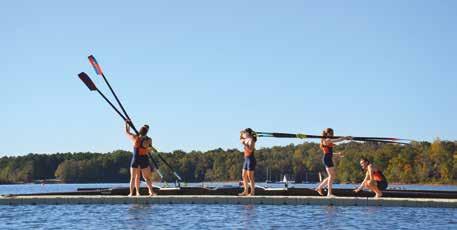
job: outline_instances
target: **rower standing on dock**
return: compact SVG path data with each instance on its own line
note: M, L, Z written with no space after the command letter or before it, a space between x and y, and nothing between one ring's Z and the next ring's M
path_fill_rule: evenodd
M152 146L152 140L147 135L149 129L149 125L144 125L139 131L139 135L132 134L130 131L130 121L126 121L126 126L125 130L128 137L134 144L134 148L130 166L131 168L130 187L130 191L129 196L133 196L133 191L135 187L136 191L136 196L140 196L140 179L141 173L146 182L149 192L150 197L156 195L152 188L152 172L148 157L151 150L154 150Z
M336 139L330 139L334 136L334 132L332 128L327 128L323 131L322 136L325 137L321 139L320 146L324 154L323 158L323 162L327 171L328 177L323 180L317 187L315 191L319 193L319 195L323 196L323 188L326 184L328 189L327 196L330 197L334 196L332 189L333 181L336 177L336 174L332 157L334 155L333 151L334 143L335 143L347 140L351 140L351 137L343 137ZM335 155L340 155L340 153L335 153Z
M256 160L254 156L255 144L257 140L255 133L252 129L246 128L240 132L240 141L244 147L244 161L242 173L243 185L243 192L238 195L241 196L255 196L255 178L254 171L255 173ZM248 182L250 187L250 194L248 187Z
M360 163L360 165L365 172L366 170L366 175L363 181L360 186L356 189L353 191L357 193L361 191L364 187L371 190L372 191L376 194L374 198L379 198L383 196L382 190L386 189L388 185L387 181L385 177L379 169L372 164L369 160L365 158L361 158Z

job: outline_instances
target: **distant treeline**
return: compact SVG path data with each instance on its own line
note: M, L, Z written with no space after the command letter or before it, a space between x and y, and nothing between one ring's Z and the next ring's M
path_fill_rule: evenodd
M359 166L359 160L362 156L367 157L382 169L390 182L407 183L457 183L457 142L443 141L437 140L432 143L424 142L416 142L411 145L401 145L352 142L336 146L335 152L343 152L344 157L340 158L335 156L334 160L337 168L337 178L340 183L351 182L359 182L364 178ZM68 153L46 154L29 154L25 156L9 157L0 157L0 183L22 183L55 178L65 182L89 183L94 182L127 182L129 178L129 167L131 152L119 150L109 153ZM265 181L267 177L267 169L272 180L281 180L283 175L287 175L289 179L298 182L316 180L318 173L326 171L321 161L322 153L317 143L305 143L304 144L258 149L255 154L257 159L256 181ZM193 151L188 153L181 151L161 154L178 172L186 182L219 181L236 181L241 179L240 173L243 161L243 154L237 149L228 150L217 149L205 152ZM162 163L160 169L167 181L173 181L172 173Z

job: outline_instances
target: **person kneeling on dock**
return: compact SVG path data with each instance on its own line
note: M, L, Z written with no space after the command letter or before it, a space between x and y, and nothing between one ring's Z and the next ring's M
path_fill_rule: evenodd
M130 132L130 127L129 122L131 121L126 121L126 133L129 139L133 142L134 146L133 154L130 165L131 169L130 186L130 192L128 196L132 196L135 187L136 192L136 196L140 196L140 179L141 173L146 183L149 191L149 195L152 196L156 195L153 190L152 185L152 169L149 162L148 155L153 149L152 147L152 140L146 135L149 129L149 125L145 125L139 130L139 135L135 135Z
M244 147L244 161L242 173L243 183L243 192L238 195L240 196L255 196L255 178L254 173L256 164L256 160L254 156L255 146L257 139L255 133L252 129L248 128L241 131L240 134L240 141ZM248 185L249 183L250 189L250 193L249 193Z
M374 198L379 198L383 195L382 191L386 189L388 185L387 181L385 177L380 170L373 165L368 159L364 158L363 157L360 161L360 165L365 172L366 170L366 174L365 178L361 184L358 188L353 191L357 193L359 192L364 188L370 189L372 191L376 194Z

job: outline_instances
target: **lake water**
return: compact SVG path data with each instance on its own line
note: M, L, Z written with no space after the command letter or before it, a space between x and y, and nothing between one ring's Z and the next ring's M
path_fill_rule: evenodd
M366 229L370 228L379 229L457 229L457 209L439 208L368 207L337 207L301 205L192 205L164 205L52 205L0 206L0 229L161 229L249 229ZM38 192L73 191L77 188L123 186L128 184L58 184L54 185L0 185L0 194ZM414 189L457 190L457 186L424 186L410 185L400 187ZM313 185L296 185L307 187ZM343 187L354 185L339 185Z

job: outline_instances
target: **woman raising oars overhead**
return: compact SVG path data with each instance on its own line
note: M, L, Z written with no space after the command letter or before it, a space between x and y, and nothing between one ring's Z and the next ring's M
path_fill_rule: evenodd
M322 190L325 185L327 185L328 191L327 196L329 197L333 196L333 192L332 188L333 182L336 176L336 172L334 167L333 158L332 160L334 154L333 149L335 143L340 142L347 140L351 140L351 137L343 137L336 139L331 139L334 135L334 131L330 128L326 128L322 134L323 138L321 139L320 146L323 152L323 163L325 166L328 176L319 184L315 190L319 193L320 196L324 195ZM339 155L339 153L335 153L335 155Z
M125 130L128 137L133 143L134 147L133 153L130 166L131 168L130 187L130 191L129 196L133 196L134 187L136 190L136 196L140 196L140 179L141 173L146 183L149 191L149 195L152 196L156 195L153 190L152 185L152 171L149 163L148 154L153 150L152 145L152 140L147 135L149 129L149 125L145 125L139 130L138 135L132 134L130 131L130 121L127 120Z
M254 173L256 165L256 160L254 156L255 146L257 139L255 132L252 129L248 128L240 131L240 141L243 145L244 149L243 148L244 154L244 162L242 171L243 187L243 192L238 195L242 196L251 196L255 195L255 177ZM250 187L250 192L248 191ZM249 183L249 188L248 186Z

